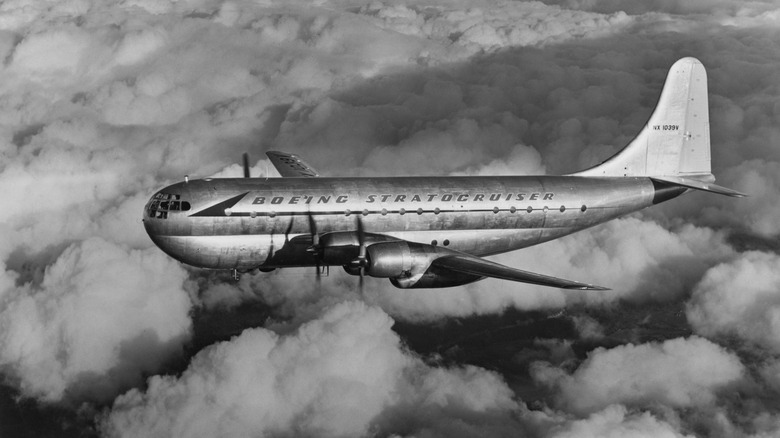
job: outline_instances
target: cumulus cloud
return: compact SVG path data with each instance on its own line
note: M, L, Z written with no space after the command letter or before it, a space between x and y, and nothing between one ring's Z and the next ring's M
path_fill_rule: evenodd
M554 386L558 389L557 403L575 412L590 413L616 403L644 407L656 404L678 407L694 407L713 404L718 391L736 383L745 377L745 368L736 355L702 337L672 339L663 342L637 345L628 344L610 349L598 348L589 353L588 358L571 374L543 362L537 363L532 371L534 378L541 383Z
M572 320L580 337L587 340L590 339L602 339L605 335L603 326L595 319L587 315L575 315Z
M118 398L102 425L108 436L242 436L293 431L297 434L328 436L355 436L381 432L383 416L415 418L409 427L425 430L425 425L443 426L436 423L444 416L469 414L476 419L493 414L508 415L519 407L513 400L511 391L495 373L472 367L449 370L428 367L405 350L398 335L390 330L393 322L383 311L357 302L346 302L333 307L317 319L302 326L293 334L281 337L264 329L247 330L233 340L208 347L193 358L191 365L179 378L156 376L151 378L146 391L133 390ZM391 422L382 426L393 428L399 423ZM420 409L434 416L420 415Z
M663 13L687 15L695 15L704 19L712 17L716 18L737 17L762 17L776 8L775 1L758 1L736 2L725 0L706 1L660 0L641 1L637 0L629 1L605 0L543 0L547 4L557 4L569 8L594 12L609 13L620 11L630 14Z
M556 438L575 437L583 438L588 437L679 437L693 435L684 435L678 431L671 425L656 418L646 411L640 414L631 414L623 405L610 405L602 411L591 414L588 418L571 422L562 427L554 429L552 436Z
M80 28L67 28L61 30L32 35L24 39L16 48L13 55L12 68L31 73L35 79L38 75L48 78L54 76L69 76L78 74L82 59L87 54L90 39L89 34Z
M623 12L607 15L583 13L561 8L552 8L540 3L530 2L519 6L503 3L478 2L453 10L441 6L430 8L409 7L404 5L392 5L375 2L361 9L362 13L380 18L382 25L402 33L431 38L451 38L456 45L465 48L470 55L476 52L512 46L521 46L552 43L573 38L602 36L627 24L631 21Z
M732 176L737 185L747 193L750 193L750 197L740 202L740 207L736 212L732 212L720 201L713 205L703 212L710 222L730 224L735 227L746 228L762 236L776 236L780 231L780 227L775 219L780 213L780 208L776 200L777 194L780 190L780 182L778 175L780 171L780 162L760 159L754 159L742 163L728 170L727 175Z
M686 314L696 332L709 337L728 335L735 335L745 341L751 342L775 352L780 352L780 273L780 258L777 254L757 252L747 252L732 260L710 268L694 289L693 295L687 306Z
M250 353L279 359L260 363L277 376L306 367L292 360L317 350L310 338L328 342L347 356L370 350L357 339L351 349L325 334L331 329L350 340L350 326L367 326L390 363L376 370L377 383L396 390L365 395L373 383L357 382L327 366L305 382L322 390L309 398L289 379L285 396L296 396L309 410L282 403L285 410L274 431L383 431L400 434L513 436L529 427L535 435L675 434L676 422L634 409L651 399L675 409L695 410L719 397L722 380L683 382L675 397L654 397L662 382L637 381L645 395L600 392L591 363L602 357L629 365L628 351L664 368L674 358L684 361L686 373L702 367L674 352L675 341L701 352L738 375L733 354L699 338L598 350L576 372L564 372L551 365L550 391L592 391L601 401L580 409L561 398L559 411L528 411L498 375L475 367L426 365L402 347L385 312L397 319L420 321L500 312L510 308L541 310L573 305L679 302L694 294L686 311L697 334L710 337L735 336L757 347L764 362L745 365L773 389L778 386L772 298L774 255L739 254L730 245L735 230L769 241L777 234L778 177L778 10L776 2L556 0L544 2L315 2L152 1L94 2L74 0L62 2L7 1L0 4L0 215L0 315L3 370L22 395L52 400L108 400L161 368L189 336L188 292L203 309L235 309L247 301L262 301L273 309L265 327L204 350L180 377L153 377L151 387L123 395L104 424L117 433L141 420L161 433L182 423L155 403L169 402L192 418L209 418L210 402L192 389L200 383L236 397L217 406L259 400L236 379L231 390L218 381L220 363L226 378L253 377L261 368L237 360ZM753 195L741 201L696 194L587 232L496 258L511 266L612 287L613 292L584 294L489 280L450 290L396 290L384 280L369 279L364 294L357 293L356 279L336 270L316 287L310 270L245 276L237 283L215 274L184 270L151 245L140 223L140 209L154 191L185 176L241 176L240 153L251 152L253 176L274 175L261 154L270 148L299 153L325 175L494 174L565 173L596 164L626 144L648 119L669 65L680 56L697 55L709 69L714 172L720 183ZM718 430L772 435L779 415L768 407L752 421L738 421L723 413ZM347 410L349 404L330 403L340 391L367 399L352 423L328 424L327 408ZM605 321L574 315L573 324L587 342L603 342ZM245 408L239 422L254 431L254 413ZM762 308L724 292L741 289ZM361 299L384 310L342 304ZM250 408L265 414L275 409L259 401ZM752 271L761 281L731 281ZM742 315L748 323L737 325L729 315ZM333 359L325 350L312 364ZM193 390L177 398L170 393L179 389Z
M189 339L191 324L188 314L191 301L182 286L187 272L155 250L129 250L101 239L91 239L68 247L46 271L39 285L29 283L2 291L0 317L0 362L13 378L17 379L24 394L50 401L66 399L77 401L85 399L110 400L120 389L139 384L144 374L155 370L162 364L180 354L183 343Z

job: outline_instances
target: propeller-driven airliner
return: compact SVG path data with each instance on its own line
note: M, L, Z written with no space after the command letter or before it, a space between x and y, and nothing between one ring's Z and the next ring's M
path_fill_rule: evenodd
M606 288L508 267L483 257L537 245L677 197L694 189L738 198L746 195L715 184L711 168L707 79L705 69L697 59L688 57L676 61L669 71L656 108L640 133L623 149L600 165L573 174L558 176L321 177L316 170L297 155L281 152L266 152L281 178L251 178L248 171L248 159L244 156L244 178L185 179L154 194L143 210L143 222L152 241L170 256L186 264L202 268L243 272L305 266L316 268L317 277L331 266L341 266L352 275L388 278L398 288L435 288L462 285L488 277L566 289L599 290Z

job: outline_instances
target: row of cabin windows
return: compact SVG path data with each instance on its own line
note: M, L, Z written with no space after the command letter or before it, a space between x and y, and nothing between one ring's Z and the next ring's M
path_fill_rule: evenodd
M402 208L397 212L401 215L407 214L407 209ZM493 207L493 214L497 214L502 210L498 207ZM425 211L421 208L419 208L415 211L418 215L422 215ZM370 214L369 210L365 209L361 212L364 217ZM511 213L515 213L518 211L516 207L512 206L509 210ZM531 213L534 211L533 207L529 206L526 208L527 213ZM579 208L584 213L587 209L587 205L583 205ZM435 208L433 211L434 214L440 214L441 210L439 208ZM388 213L387 209L381 209L381 215L387 215ZM559 209L560 212L566 212L566 207L562 205ZM354 213L350 210L345 210L345 215L348 216ZM542 211L547 212L548 211L548 207L544 206Z
M345 216L349 216L354 213L357 214L361 214L364 216L368 216L371 212L366 209L359 213L346 209L344 212ZM421 215L426 211L419 207L415 212L419 215ZM525 210L528 213L532 213L535 209L529 205ZM402 208L398 210L398 214L403 215L407 213L406 209ZM379 213L384 216L388 214L388 210L383 208ZM498 207L494 207L492 211L496 215L501 211ZM587 211L587 205L583 205L580 208L581 213ZM508 210L512 213L515 213L519 210L513 206ZM433 213L437 215L441 213L440 208L434 208ZM568 209L564 206L560 206L559 211L563 213ZM257 212L254 211L249 214L253 218L257 216ZM272 211L269 214L270 217L275 217L277 213ZM229 216L231 215L230 209L226 209L225 213ZM549 209L545 205L542 210L546 213Z

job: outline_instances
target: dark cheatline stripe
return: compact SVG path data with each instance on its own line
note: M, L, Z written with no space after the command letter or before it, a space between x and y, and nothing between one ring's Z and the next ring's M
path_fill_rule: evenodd
M246 192L202 210L196 213L190 215L190 217L226 217L225 210L234 206L250 192Z

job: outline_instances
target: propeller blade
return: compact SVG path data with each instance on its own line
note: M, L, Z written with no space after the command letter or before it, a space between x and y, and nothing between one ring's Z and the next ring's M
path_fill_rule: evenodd
M262 265L267 265L271 264L274 254L274 243L273 234L271 234L270 238L271 236L269 251L265 261Z
M285 243L289 242L289 235L291 232L294 225L295 219L295 217L291 215L290 220L288 226L285 232Z
M243 162L244 178L250 178L249 156L249 155L246 151L243 155Z
M319 248L319 233L318 235L316 224L310 210L307 215L308 221L309 223L310 233L312 237L312 247L318 250Z
M321 273L322 269L321 264L322 253L320 245L320 241L315 222L310 210L307 215L312 241L312 245L307 251L311 252L315 259L316 277L316 281L319 286L321 279Z
M359 248L358 262L360 267L359 268L359 293L363 296L364 288L364 284L365 270L367 263L366 253L365 234L361 217L356 215L357 224L357 228Z
M356 216L357 224L357 229L359 248L359 257L361 261L365 261L366 252L365 237L365 233L363 227L362 220L360 216Z

